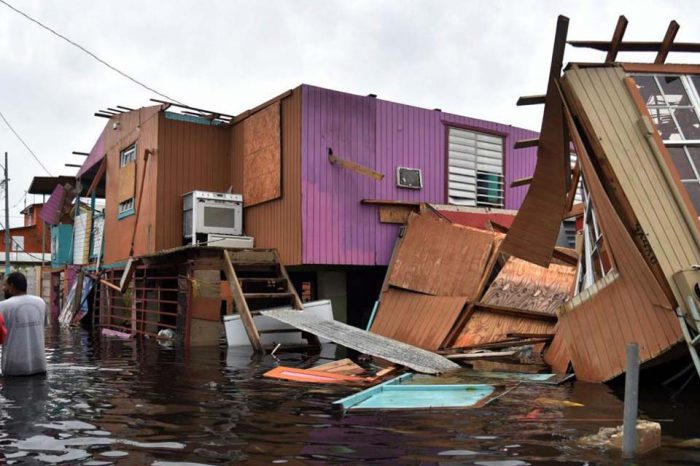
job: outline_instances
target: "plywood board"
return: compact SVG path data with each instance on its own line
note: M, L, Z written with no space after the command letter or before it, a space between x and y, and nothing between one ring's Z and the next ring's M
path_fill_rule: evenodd
M426 294L444 296L460 296L472 300L476 299L480 281L498 234L436 220L432 215L411 214L403 237L388 272L388 283L395 287L420 292Z
M136 176L136 162L131 162L118 170L119 183L118 188L118 202L120 203L134 197L135 196Z
M559 330L566 345L577 379L590 382L601 382L609 380L624 372L626 363L626 345L631 342L639 343L640 350L640 362L645 362L667 351L682 338L681 332L672 306L613 206L578 134L573 130L572 135L585 181L588 188L601 230L612 252L618 272L600 281L565 305L560 311Z
M324 321L299 311L291 310L268 310L259 312L266 316L271 317L299 329L329 340L346 347L376 357L384 359L399 365L405 366L418 372L432 374L458 369L460 366L437 354L379 335L361 330L355 327L335 321Z
M411 206L383 205L379 207L379 218L381 223L406 224L411 213L416 210Z
M553 264L546 268L515 258L511 256L491 284L481 301L485 303L521 309L551 313L555 313L556 309L569 300L572 294L577 271L574 266Z
M245 206L251 206L281 197L281 138L280 115L280 102L276 101L248 118L242 123L243 127L243 197Z
M374 320L371 328L371 332L432 351L439 349L468 300L463 297L449 297L433 296L391 288L383 294Z

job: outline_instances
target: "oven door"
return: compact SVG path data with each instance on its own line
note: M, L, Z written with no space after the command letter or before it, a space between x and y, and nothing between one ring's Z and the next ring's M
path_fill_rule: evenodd
M210 234L236 235L241 237L242 233L242 208L241 204L225 203L207 200L199 200L197 206L197 233Z

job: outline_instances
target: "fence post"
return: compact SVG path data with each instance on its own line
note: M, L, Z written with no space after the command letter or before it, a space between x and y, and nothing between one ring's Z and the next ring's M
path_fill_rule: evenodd
M639 362L639 348L637 343L629 343L627 347L627 354L625 384L623 438L623 443L622 456L625 458L632 458L635 456L637 440L637 432L636 428L638 409Z

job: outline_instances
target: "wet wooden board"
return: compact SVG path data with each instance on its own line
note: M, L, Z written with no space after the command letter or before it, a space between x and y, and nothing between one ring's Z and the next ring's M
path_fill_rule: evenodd
M458 365L437 354L394 340L335 321L322 321L298 311L288 310L268 310L259 312L263 315L271 317L299 329L329 340L341 345L372 356L381 358L399 365L405 366L418 372L433 374L458 369Z
M500 234L452 224L435 219L433 215L425 215L411 214L406 229L406 234L402 239L388 272L388 283L395 287L438 296L461 296L471 300L475 299L482 276L493 247L495 237Z
M445 338L452 328L458 316L466 304L467 299L463 297L454 297L432 296L391 288L382 295L381 301L370 331L374 333L410 344L425 349L433 351L439 349Z
M621 220L611 202L578 134L571 123L573 139L581 166L602 233L610 247L617 270L567 303L561 310L559 324L577 379L590 382L601 382L609 380L624 372L626 363L626 345L631 342L639 343L640 350L640 362L645 362L665 352L682 338L673 308Z
M482 310L476 309L473 313L471 317L466 323L458 338L452 346L457 347L470 346L485 343L506 340L508 333L550 333L554 330L555 322L550 322L539 319L509 315Z

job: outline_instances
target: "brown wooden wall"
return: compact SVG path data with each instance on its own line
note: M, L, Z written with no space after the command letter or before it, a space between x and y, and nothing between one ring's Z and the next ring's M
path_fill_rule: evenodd
M297 88L289 95L281 100L282 162L282 197L280 198L245 208L244 213L244 227L246 234L255 237L255 247L278 249L284 265L298 265L302 262L301 243L302 233L301 212L301 88ZM231 135L231 178L235 193L243 192L243 129L242 120L234 125Z
M219 127L168 119L161 113L159 120L159 128L157 206L155 217L157 223L155 244L158 251L182 245L182 195L193 190L216 191L222 192L227 190L231 184L230 179L229 135L230 127Z
M136 216L132 215L118 220L118 197L121 170L119 166L120 152L135 142L137 146L135 203L138 203L138 197L144 165L144 156L146 149L156 150L158 130L160 105L143 108L122 114L111 119L112 123L119 122L119 128L114 130L111 124L105 128L106 178L105 232L104 243L104 263L108 264L125 260L129 255L130 244ZM158 162L158 156L150 158L146 167L146 175L138 229L136 233L134 255L141 255L156 251L154 233L155 227L156 173Z

